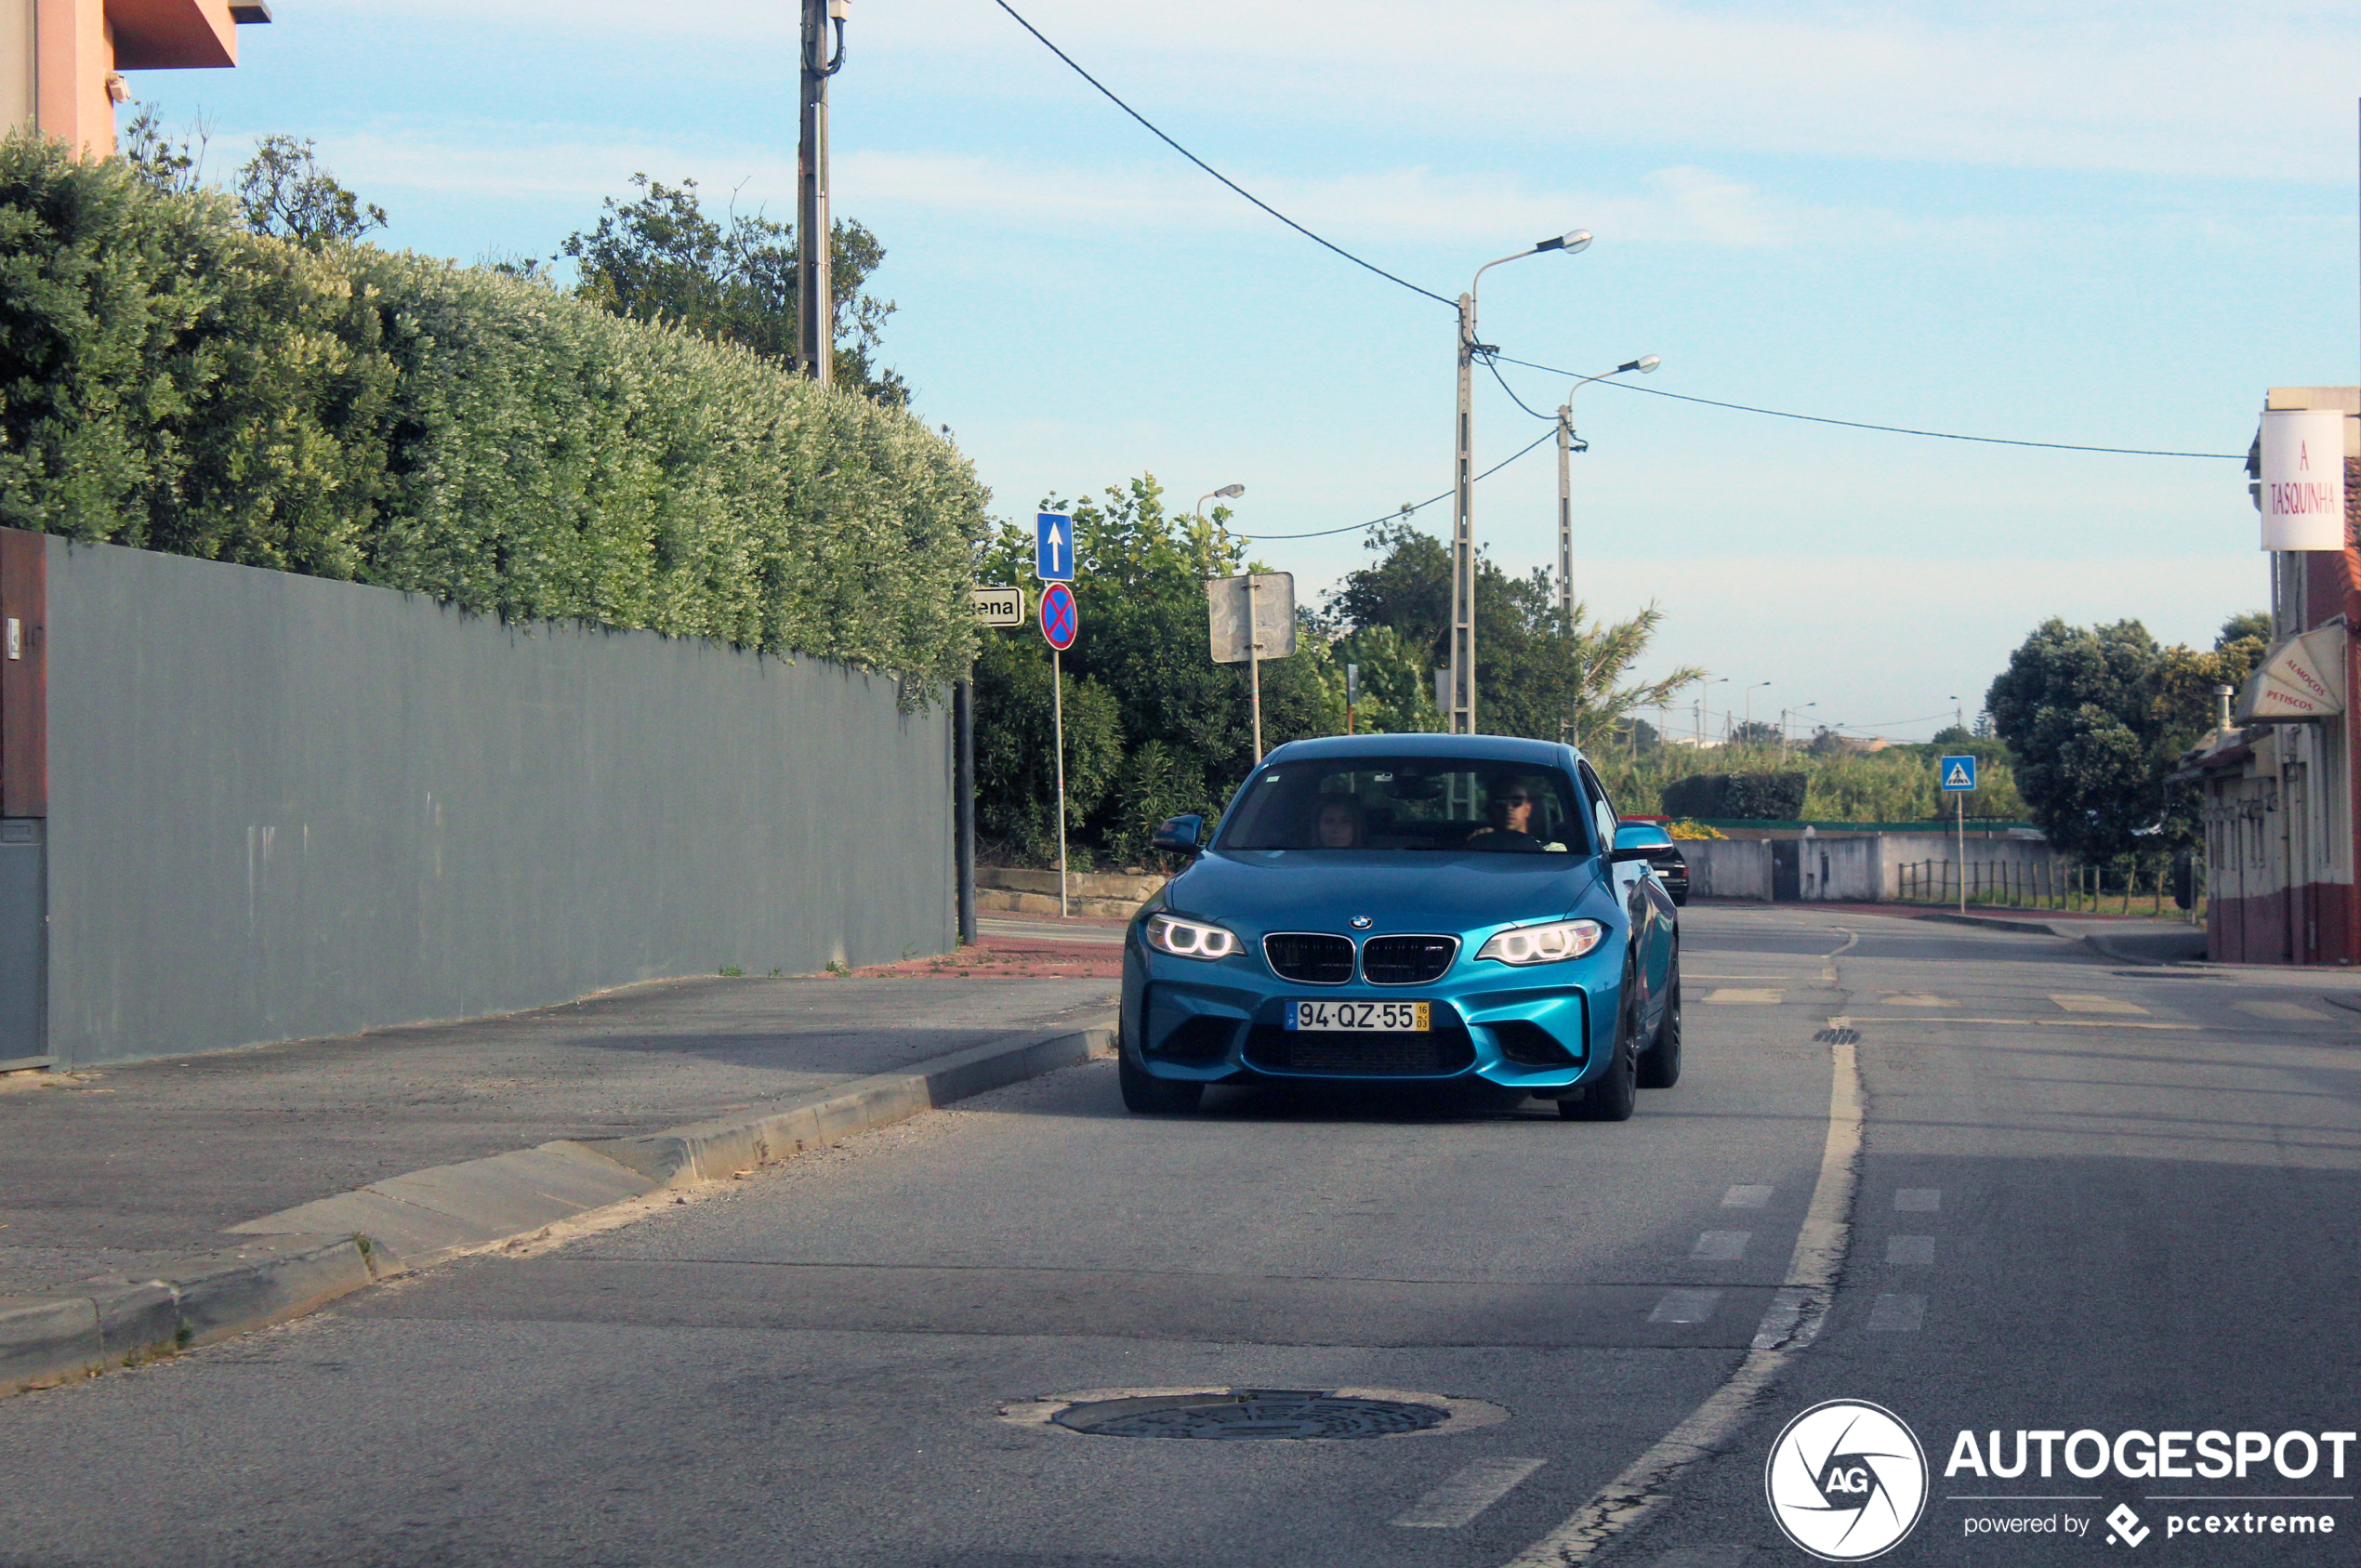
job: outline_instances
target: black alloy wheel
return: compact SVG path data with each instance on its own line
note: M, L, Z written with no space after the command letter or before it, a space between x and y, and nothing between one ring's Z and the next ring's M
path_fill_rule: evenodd
M1201 1082L1159 1079L1134 1063L1128 1051L1121 1051L1118 1060L1119 1085L1125 1108L1133 1113L1154 1114L1184 1113L1196 1110L1201 1101L1205 1087Z
M1648 1049L1640 1056L1637 1065L1637 1083L1640 1087L1655 1089L1669 1088L1678 1084L1682 1071L1682 995L1679 951L1676 946L1669 966L1667 1000L1655 1037Z
M1612 1062L1604 1077L1588 1086L1578 1100L1559 1100L1559 1112L1563 1118L1589 1121L1620 1122L1630 1119L1636 1107L1638 1085L1634 1041L1639 1026L1637 968L1627 960L1617 1013Z

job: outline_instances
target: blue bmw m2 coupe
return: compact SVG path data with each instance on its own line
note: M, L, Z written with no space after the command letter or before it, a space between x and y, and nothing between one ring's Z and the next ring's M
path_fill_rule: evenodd
M1192 1111L1207 1085L1279 1082L1485 1084L1553 1100L1567 1118L1622 1121L1633 1113L1637 1088L1670 1087L1682 1072L1678 911L1649 861L1671 841L1658 825L1620 824L1594 771L1574 747L1500 736L1406 734L1307 740L1273 750L1238 790L1208 839L1200 817L1174 817L1157 832L1155 847L1193 859L1129 924L1125 947L1120 1051L1121 1094L1134 1113Z

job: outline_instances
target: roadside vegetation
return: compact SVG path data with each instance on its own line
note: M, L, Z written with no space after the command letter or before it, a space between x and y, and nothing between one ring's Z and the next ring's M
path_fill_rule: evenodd
M973 645L968 593L987 497L961 454L899 407L854 390L822 390L755 345L694 331L637 294L632 306L495 267L463 267L365 243L384 214L340 188L302 142L268 138L228 192L199 184L197 153L164 141L137 126L125 158L85 163L24 134L0 144L0 524L407 590L503 618L559 617L717 639L752 650L820 655L906 677L914 695L956 679ZM613 206L585 246L618 266L654 219ZM660 217L678 229L691 215L670 191ZM742 241L775 244L776 231L740 228Z

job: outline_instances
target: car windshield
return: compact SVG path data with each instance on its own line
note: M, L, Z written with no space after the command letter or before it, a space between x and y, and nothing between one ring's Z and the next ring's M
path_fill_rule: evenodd
M1587 854L1592 846L1570 781L1562 770L1522 763L1457 758L1364 757L1267 765L1256 771L1228 814L1217 847L1224 850L1435 850L1546 854Z

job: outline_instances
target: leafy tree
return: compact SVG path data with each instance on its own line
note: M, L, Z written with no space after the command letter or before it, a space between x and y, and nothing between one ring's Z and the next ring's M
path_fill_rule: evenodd
M730 208L719 220L704 213L694 178L669 187L638 172L629 181L641 193L627 203L608 197L595 229L569 236L560 252L577 260L581 294L613 313L642 321L666 321L715 339L735 342L774 361L794 359L798 346L798 256L792 226ZM886 255L876 236L856 221L837 219L830 237L831 279L837 296L838 338L832 373L836 382L893 406L908 402L908 388L898 373L875 368L884 322L897 307L861 291Z
M2243 614L2226 623L2212 651L2161 647L2137 620L2081 629L2053 617L2031 634L1987 692L1986 705L2017 765L2017 780L2035 819L2054 843L2096 862L2147 859L2195 844L2198 836L2195 790L2165 784L2179 756L2211 724L2214 684L2244 682L2264 652L2256 617Z
M195 125L188 141L176 143L165 133L152 108L143 107L125 129L121 157L127 167L146 185L165 195L188 195L202 187L204 157L210 133L201 121Z
M1636 709L1658 705L1703 674L1685 666L1653 683L1623 684L1662 622L1662 612L1653 604L1623 623L1598 624L1577 600L1571 630L1564 625L1551 576L1542 569L1513 579L1480 554L1477 562L1475 620L1479 723L1486 732L1555 740L1606 737ZM1430 671L1448 662L1452 567L1445 544L1401 519L1373 529L1366 547L1380 557L1374 564L1348 575L1327 600L1330 617L1357 632L1389 626L1404 642L1425 652Z
M1360 698L1352 717L1355 729L1362 732L1412 732L1439 731L1443 726L1434 701L1426 652L1389 625L1365 626L1343 636L1333 646L1330 656L1337 700L1342 702L1346 665L1360 666Z
M1732 742L1744 744L1765 744L1775 745L1780 738L1778 725L1770 721L1744 720L1732 727L1730 738Z
M363 204L316 160L314 141L273 134L258 138L256 154L240 169L235 192L246 226L255 232L284 239L317 249L333 243L350 244L388 224L386 210L374 204Z
M1026 859L1054 856L1057 839L1054 731L1049 652L1038 640L1009 633L987 633L972 671L979 720L975 731L978 832ZM1067 671L1062 683L1068 833L1079 828L1106 795L1123 759L1116 705L1102 686Z

